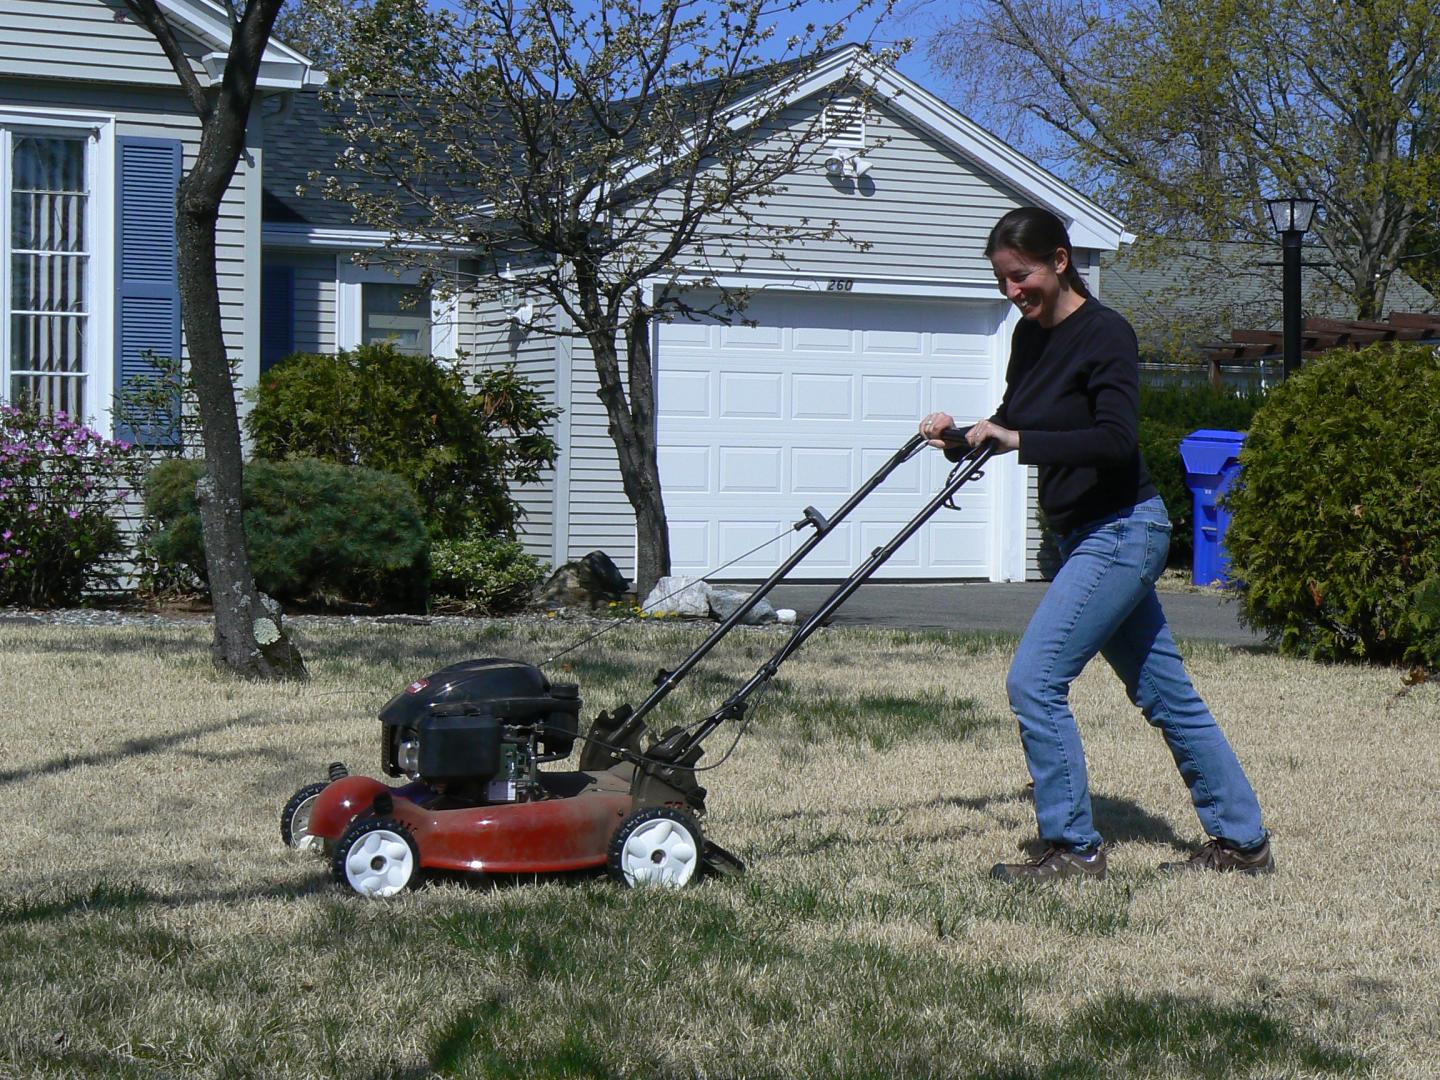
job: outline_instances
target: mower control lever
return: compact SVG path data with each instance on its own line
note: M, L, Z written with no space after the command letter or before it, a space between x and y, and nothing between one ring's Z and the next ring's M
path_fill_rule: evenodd
M824 535L830 528L829 522L825 516L813 506L807 506L804 511L802 519L794 523L792 527L796 532L808 525L815 526L818 535Z

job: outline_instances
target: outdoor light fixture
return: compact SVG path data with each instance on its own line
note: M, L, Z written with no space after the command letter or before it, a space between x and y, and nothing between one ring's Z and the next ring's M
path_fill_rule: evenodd
M1283 234L1290 231L1295 231L1302 234L1309 230L1313 215L1317 205L1317 200L1291 197L1266 200L1272 225L1277 233Z
M1272 225L1282 240L1283 330L1283 377L1288 378L1301 365L1301 244L1304 233L1309 229L1317 203L1315 199L1286 197L1267 200L1267 206Z
M872 163L863 157L859 151L833 148L828 152L824 165L827 175L838 179L846 177L857 180L871 169Z
M506 283L500 291L500 302L508 318L519 324L528 324L534 315L534 303L522 300L520 290L516 284L518 277L507 262L505 269L498 274L499 278Z

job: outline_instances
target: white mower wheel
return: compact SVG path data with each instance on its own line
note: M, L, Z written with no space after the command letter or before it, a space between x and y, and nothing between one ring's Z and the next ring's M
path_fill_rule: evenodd
M680 888L694 881L699 874L704 847L700 828L694 817L685 812L667 807L651 806L635 811L622 823L609 848L608 865L611 875L627 886L657 885L670 888Z
M282 841L287 847L304 851L323 851L324 843L322 838L312 835L309 830L310 816L318 796L328 785L327 781L301 787L291 798L282 810L280 817L280 829Z
M345 831L336 847L332 864L332 873L336 881L360 895L373 898L390 897L417 884L421 876L419 848L406 825L396 819L371 817L356 821Z

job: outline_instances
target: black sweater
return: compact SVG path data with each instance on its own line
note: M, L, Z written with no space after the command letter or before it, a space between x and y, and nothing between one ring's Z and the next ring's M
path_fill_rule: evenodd
M1156 494L1138 447L1139 386L1137 341L1132 328L1123 317L1091 298L1052 329L1024 319L1014 330L1003 401L991 420L1020 433L1019 462L1038 466L1039 501L1053 528L1062 535L1079 525L1136 505Z

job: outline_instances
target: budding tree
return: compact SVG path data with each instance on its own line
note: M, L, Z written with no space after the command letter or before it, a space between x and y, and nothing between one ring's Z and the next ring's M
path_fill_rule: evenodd
M797 170L820 169L824 102L796 108L822 65L884 62L865 48L833 49L852 11L785 42L774 40L774 0L600 0L582 11L567 0L464 0L433 10L422 0L379 0L359 11L339 49L331 102L351 150L328 180L328 194L352 202L358 221L392 230L391 257L415 261L417 250L440 248L475 256L478 269L458 285L485 297L516 288L535 304L527 330L575 335L592 357L624 488L637 520L637 586L643 591L669 570L669 547L656 444L656 396L650 333L656 321L689 312L695 290L761 253L770 258L801 242L837 236L837 224L769 213L770 204ZM856 94L853 69L821 95ZM732 311L744 298L731 292L722 305Z

